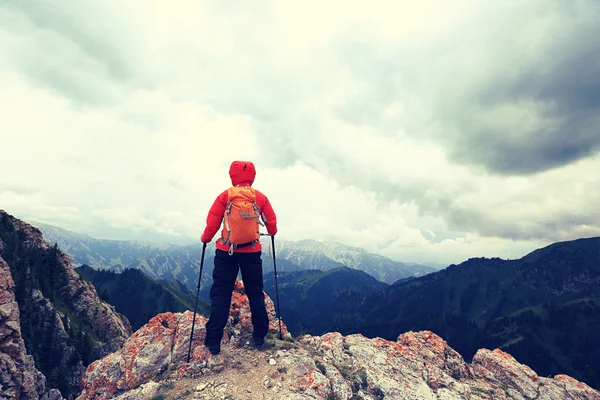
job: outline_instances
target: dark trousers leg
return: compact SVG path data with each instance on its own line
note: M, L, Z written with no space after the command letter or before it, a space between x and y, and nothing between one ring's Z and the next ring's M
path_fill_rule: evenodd
M230 308L232 293L239 268L234 256L231 256L226 252L217 249L214 260L213 283L210 291L211 305L211 312L210 317L206 324L206 333L205 346L220 347L220 343L223 335L224 329L228 319Z
M263 288L262 265L261 252L255 252L253 253L237 253L245 290L245 292L249 300L251 311L251 318L253 326L253 337L258 338L264 338L268 332L269 322L264 299Z

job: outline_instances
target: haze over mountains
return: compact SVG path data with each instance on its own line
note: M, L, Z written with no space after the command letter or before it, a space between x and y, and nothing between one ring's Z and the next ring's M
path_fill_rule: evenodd
M39 223L35 223L43 233L46 240L51 243L57 243L61 249L71 256L75 264L86 264L96 268L120 271L126 268L140 269L150 276L178 280L186 284L190 289L195 290L201 255L201 245L180 246L164 243L96 239L86 235ZM275 239L278 271L287 271L311 269L328 270L345 266L364 271L378 280L390 284L400 279L424 275L435 271L435 268L422 265L407 265L376 254L369 253L362 249L331 242L319 242L312 240L306 240L295 242ZM207 246L202 288L211 283L212 259L214 252L214 241ZM270 242L266 241L263 247L263 269L268 270L268 263L272 262Z
M276 240L276 254L285 259L305 269L317 269L325 271L345 266L363 271L381 281L389 284L399 279L421 276L438 270L430 266L400 263L383 256L367 252L363 249L334 242L320 242L312 240L290 241Z

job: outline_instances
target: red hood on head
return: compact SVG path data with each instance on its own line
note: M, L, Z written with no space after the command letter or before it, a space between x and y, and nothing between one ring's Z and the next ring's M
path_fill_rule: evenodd
M232 185L245 185L250 186L254 181L256 173L255 168L253 163L249 161L234 161L230 167L229 174L231 179Z

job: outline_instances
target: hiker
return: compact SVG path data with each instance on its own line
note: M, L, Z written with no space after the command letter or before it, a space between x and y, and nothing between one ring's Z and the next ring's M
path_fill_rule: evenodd
M229 313L232 294L239 269L241 272L246 294L249 300L253 330L253 342L256 347L261 347L268 332L269 322L263 294L263 279L260 236L258 230L263 223L269 235L273 236L277 233L276 216L267 196L252 187L256 175L254 163L247 161L234 161L230 167L229 174L233 186L223 192L217 197L208 214L206 227L201 237L202 243L209 243L223 223L222 235L216 242L216 251L214 259L213 284L210 291L211 307L210 317L206 324L206 336L204 344L214 356L220 353L220 344Z

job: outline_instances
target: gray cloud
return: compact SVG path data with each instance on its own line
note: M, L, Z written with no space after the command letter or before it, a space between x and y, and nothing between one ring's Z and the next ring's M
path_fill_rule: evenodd
M107 74L115 80L126 81L131 78L132 74L122 55L115 45L106 40L106 36L99 33L92 33L86 26L77 14L69 13L68 9L56 7L57 3L52 6L44 2L28 0L20 0L5 5L19 11L31 21L36 27L49 33L54 33L71 42L76 46L78 50L105 67Z
M342 71L349 73L355 80L353 89L334 110L334 116L356 126L373 126L378 134L393 135L403 131L416 137L429 138L444 144L448 155L457 164L483 166L489 173L507 175L528 175L562 166L595 154L600 148L600 10L597 1L565 2L551 1L532 3L517 7L487 6L464 26L435 41L408 46L347 38L334 43L333 51Z
M333 110L332 116L356 127L371 126L378 135L394 136L401 131L443 144L448 155L455 164L468 166L471 171L482 175L527 176L559 168L595 155L600 149L600 10L595 2L583 1L576 4L553 2L527 6L523 16L515 15L524 10L516 8L511 13L491 17L500 11L492 7L480 21L424 49L386 47L374 41L363 42L347 39L335 44L334 53L343 71L351 73L356 86ZM319 158L319 128L306 134L304 143L292 147L291 156L299 158L344 186L353 185L377 193L376 199L382 203L393 201L416 202L422 215L442 216L451 230L475 232L483 236L528 240L536 239L559 240L583 234L598 234L600 216L588 207L592 202L550 211L547 216L515 219L485 203L464 207L456 203L457 198L476 194L479 190L475 181L456 181L448 188L431 186L435 181L404 182L370 169L351 156L337 154L329 149ZM415 168L398 158L399 168ZM385 114L392 106L398 112L394 115ZM572 208L583 207L579 216ZM488 27L481 24L487 19L491 20ZM557 195L554 188L547 195ZM511 207L508 198L503 206ZM591 199L596 193L586 193Z
M467 95L458 94L458 100L452 105L446 102L445 118L454 128L446 131L439 136L449 147L451 156L457 163L471 163L483 166L490 172L508 175L528 175L562 166L592 155L600 150L600 12L594 2L579 2L579 8L565 1L564 6L557 8L553 22L532 33L541 37L534 43L524 42L518 37L525 32L517 28L513 37L507 36L502 42L514 39L514 48L502 60L502 52L497 52L498 60L486 60L486 65L496 62L500 67L493 68L482 84L475 75L473 85L466 78Z
M4 3L0 7L0 17L14 33L24 40L14 54L15 60L28 77L44 87L49 88L68 98L74 99L79 103L99 104L115 94L113 83L124 84L134 76L124 57L114 44L99 32L94 32L83 23L81 10L77 6L73 9L67 9L60 4L25 0L21 1ZM23 46L29 51L24 51Z
M536 218L526 218L522 219L506 218L506 214L500 209L491 209L483 207L466 209L459 207L452 207L445 212L445 218L451 229L463 230L467 228L485 237L496 237L514 240L538 240L557 241L566 240L576 237L596 236L600 234L600 227L597 223L600 219L600 212L592 208L580 211L565 209L555 213L541 215ZM592 196L600 200L600 196L592 194Z

